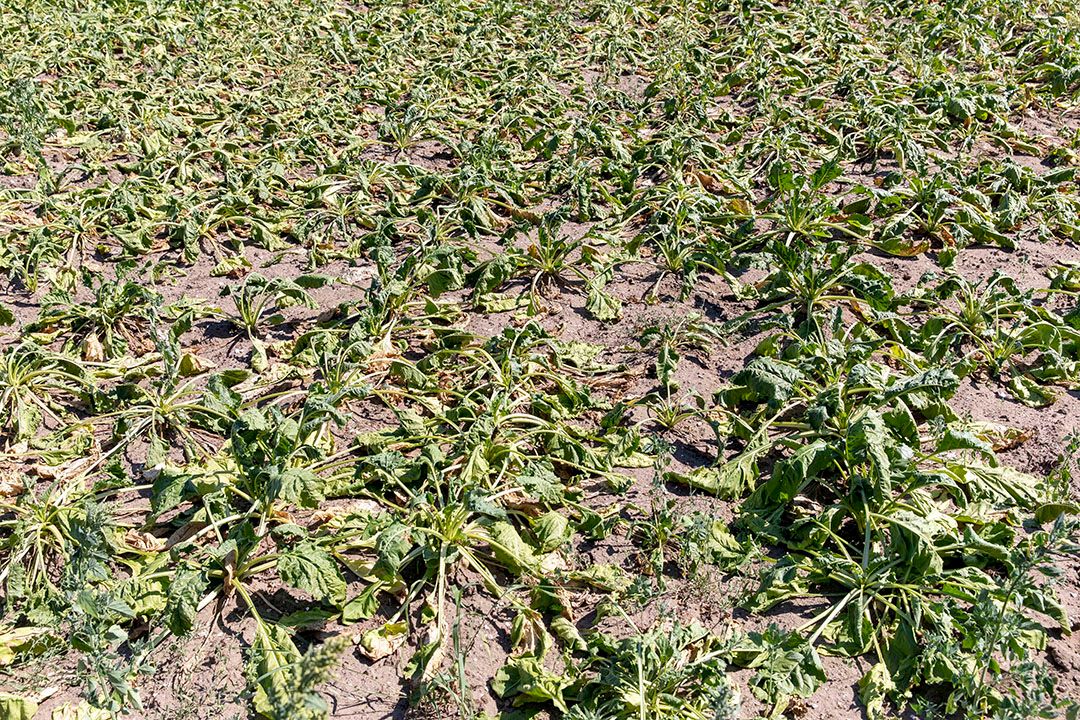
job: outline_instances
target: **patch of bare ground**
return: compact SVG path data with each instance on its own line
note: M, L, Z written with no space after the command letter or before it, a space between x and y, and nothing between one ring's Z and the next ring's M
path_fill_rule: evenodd
M248 718L248 694L244 669L244 650L254 638L253 621L239 614L223 614L214 603L202 612L193 634L186 638L171 638L151 656L157 671L139 684L144 705L143 716L144 720L182 720L213 717L228 719Z

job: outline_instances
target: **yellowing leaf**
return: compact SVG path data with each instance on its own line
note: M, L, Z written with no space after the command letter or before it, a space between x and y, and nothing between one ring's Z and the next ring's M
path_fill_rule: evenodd
M358 644L360 652L373 661L377 661L394 653L403 645L407 637L407 622L393 622L367 631L357 636L355 640Z
M0 692L0 720L31 720L36 714L38 710L38 703L29 698L14 695L7 693Z
M6 628L0 625L0 669L14 661L16 654L30 650L34 647L35 643L48 637L52 632L48 628L31 626L14 628Z
M110 720L110 715L107 711L97 708L91 706L85 702L81 702L77 706L69 703L57 708L52 711L51 720Z

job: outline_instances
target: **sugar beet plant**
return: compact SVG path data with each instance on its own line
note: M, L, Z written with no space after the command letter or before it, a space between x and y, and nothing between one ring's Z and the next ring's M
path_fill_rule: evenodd
M0 0L0 401L0 718L54 717L182 716L208 686L219 706L194 712L317 719L371 706L373 715L649 720L800 716L830 679L824 655L862 668L856 691L867 716L1046 718L1077 713L1052 661L1074 627L1066 600L1077 574L1075 442L1066 442L1080 376L1079 192L1080 15L1064 0L793 0L690 0L254 2ZM192 679L172 658L219 651L224 671Z

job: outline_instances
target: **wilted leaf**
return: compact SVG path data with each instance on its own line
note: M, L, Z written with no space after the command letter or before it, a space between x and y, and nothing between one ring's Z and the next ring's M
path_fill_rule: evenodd
M540 551L545 553L553 551L570 540L573 535L573 529L566 517L557 511L552 510L534 522L533 529L539 542Z
M492 690L500 698L513 699L515 706L527 702L544 702L549 701L562 712L569 712L563 693L571 684L571 679L563 675L553 673L545 669L537 657L525 656L510 659L503 667L499 669L491 683Z
M38 703L31 699L3 692L0 692L0 720L32 720L38 711Z
M529 574L534 574L540 566L540 559L537 555L535 550L524 541L514 526L508 522L500 521L492 524L488 529L488 533L493 552L497 560L508 570L516 575Z
M734 657L735 663L757 671L750 681L751 690L761 701L775 705L790 697L809 697L825 682L826 676L817 652L808 642L796 633L782 631L773 624L763 633L751 632L737 648Z
M178 568L172 582L169 587L164 615L168 627L172 633L178 636L186 635L192 628L196 615L198 605L208 586L207 578L201 569L186 564Z
M602 321L609 321L618 319L622 312L622 304L619 299L594 283L589 284L586 306L587 311L596 319Z
M687 473L669 471L664 474L665 482L675 483L713 494L721 498L737 498L755 487L758 477L757 460L765 451L765 447L748 448L730 461L726 461L714 467L705 466L693 468Z
M49 720L111 720L112 716L108 711L94 707L84 701L77 704L67 703L53 710Z
M1051 390L1040 385L1033 380L1023 375L1016 375L1009 382L1007 386L1010 393L1021 402L1031 407L1039 408L1048 406L1057 401L1057 394Z
M868 720L883 720L886 716L884 704L888 695L897 690L887 666L883 662L879 662L863 675L858 684L860 699L864 705Z
M407 622L392 622L367 631L357 636L356 641L361 652L369 659L374 662L391 655L401 647L407 638Z
M303 541L288 551L280 555L277 562L278 571L283 581L296 588L307 592L319 601L326 601L336 604L342 603L346 595L346 584L337 563L327 551L312 541Z

